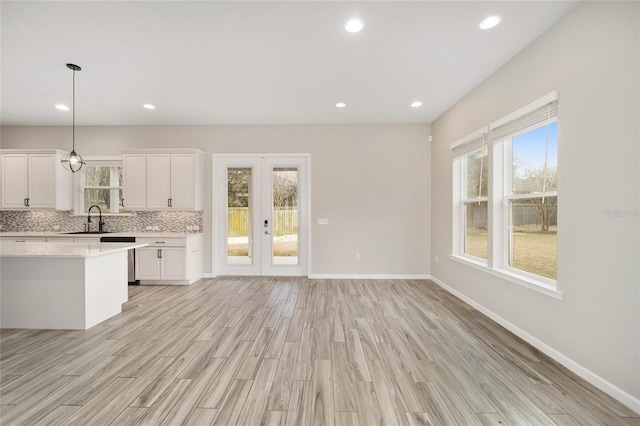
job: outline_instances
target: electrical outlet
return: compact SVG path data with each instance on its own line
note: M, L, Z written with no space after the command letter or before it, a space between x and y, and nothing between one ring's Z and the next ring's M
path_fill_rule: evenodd
M53 229L55 230L59 230L60 228L60 226L58 225L53 225Z
M355 260L358 260L356 261L360 260L360 253L356 253L355 256Z
M155 231L159 231L159 226L155 225L153 227L152 225L152 230Z
M147 226L146 225L145 230L150 231L154 228L151 226Z
M187 231L192 231L193 229L194 228L190 225L189 225L186 227Z
M435 256L435 263L439 263L439 259L438 256Z
M199 226L197 225L193 225L192 228L193 231L197 231L199 230Z

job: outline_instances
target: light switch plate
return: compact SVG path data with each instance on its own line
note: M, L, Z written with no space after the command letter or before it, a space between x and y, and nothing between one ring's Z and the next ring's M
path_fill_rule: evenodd
M327 218L318 218L317 221L318 224L321 225L325 225L329 224L329 219Z

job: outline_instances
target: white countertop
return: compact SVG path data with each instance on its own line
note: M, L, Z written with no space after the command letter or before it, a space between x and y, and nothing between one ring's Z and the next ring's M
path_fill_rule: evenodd
M36 257L57 258L85 258L99 256L126 250L147 246L147 244L139 243L95 243L73 242L18 242L4 241L0 246L0 257L27 257L32 258Z
M31 231L17 232L10 231L6 232L0 232L0 237L69 237L76 238L112 236L130 236L143 238L144 237L157 238L182 237L186 237L203 234L198 232L187 232L183 233L179 232L146 232L142 231L134 232L111 232L99 234L70 234L65 232L55 231Z

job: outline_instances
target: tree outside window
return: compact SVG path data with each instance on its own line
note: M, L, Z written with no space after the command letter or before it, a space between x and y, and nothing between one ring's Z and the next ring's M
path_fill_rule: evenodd
M558 184L557 161L557 120L523 133L508 140L511 154L510 193L506 195L509 205L509 242L508 265L514 268L556 280L557 272L557 190Z
M122 205L122 197L123 171L121 165L86 165L83 169L83 180L84 184L82 189L83 195L83 213L88 213L89 208L93 205L99 206L103 213L117 214L126 212Z

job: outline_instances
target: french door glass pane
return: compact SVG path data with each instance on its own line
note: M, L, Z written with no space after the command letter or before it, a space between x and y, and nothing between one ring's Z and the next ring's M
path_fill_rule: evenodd
M252 168L227 168L227 262L230 264L252 264L251 212L251 184Z
M487 260L488 244L488 237L487 220L488 204L486 200L481 202L471 202L465 203L465 210L466 214L465 221L465 230L464 253L470 255Z
M274 168L272 178L273 185L272 190L273 195L272 216L272 229L273 239L272 246L272 261L273 265L293 265L298 264L298 168Z
M510 201L509 266L534 274L553 279L557 279L557 197L547 197L543 198L535 198Z

